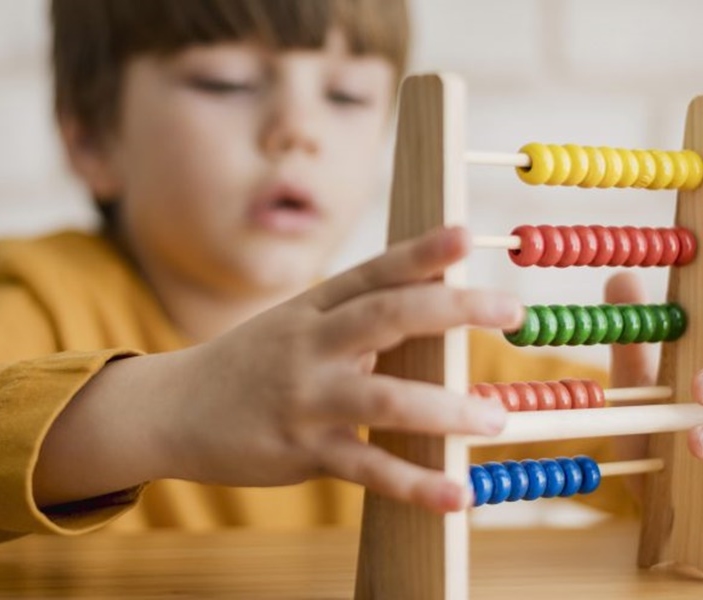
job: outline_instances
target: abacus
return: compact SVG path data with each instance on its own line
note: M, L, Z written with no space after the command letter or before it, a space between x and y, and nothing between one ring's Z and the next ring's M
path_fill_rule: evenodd
M527 184L635 187L654 190L678 189L674 228L522 226L505 236L475 236L473 245L507 249L514 263L541 267L630 266L671 267L666 305L527 306L525 323L519 331L505 334L516 345L664 342L658 381L656 387L603 390L592 382L576 381L476 384L470 389L475 395L500 397L511 412L505 430L494 439L477 436L432 436L371 430L369 441L412 462L443 471L457 481L466 482L469 472L476 504L591 492L601 476L647 472L638 561L643 568L666 562L703 573L703 509L697 509L696 499L703 498L703 465L689 454L682 431L703 422L703 407L690 402L690 387L695 372L703 366L703 330L696 304L703 285L703 263L695 260L697 232L703 231L703 160L703 98L696 98L689 107L683 151L634 150L530 144L514 154L467 152L464 148L465 89L461 78L444 73L407 77L401 89L388 242L393 243L442 224L465 223L464 163L511 165ZM469 598L469 533L467 512L439 516L411 506L402 505L366 491L355 599L463 599ZM586 457L548 459L469 466L469 450L472 446L645 433L654 434L646 460L598 465ZM468 344L465 330L454 330L437 337L412 340L379 357L378 370L387 374L435 383L460 392L467 392ZM451 286L465 286L465 268L458 264L445 272L444 281ZM639 399L645 404L608 407L605 402Z

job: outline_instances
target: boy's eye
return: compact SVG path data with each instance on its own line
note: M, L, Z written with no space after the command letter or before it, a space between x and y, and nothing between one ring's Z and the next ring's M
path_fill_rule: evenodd
M364 106L368 104L368 99L363 96L352 94L339 90L329 90L327 93L328 100L335 104L343 106Z
M259 89L258 83L245 81L236 81L220 79L206 78L192 78L189 83L196 89L215 94L255 94Z

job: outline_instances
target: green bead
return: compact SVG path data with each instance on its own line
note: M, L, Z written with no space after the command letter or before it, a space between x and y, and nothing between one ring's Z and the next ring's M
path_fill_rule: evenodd
M580 345L584 343L587 338L591 335L592 321L590 314L583 306L569 305L566 307L572 314L575 321L575 329L574 334L567 344L573 346Z
M549 307L542 305L536 305L532 307L540 322L538 335L532 344L535 346L543 346L551 343L557 335L558 329L558 321L554 313Z
M665 305L671 318L671 326L669 334L665 339L665 341L673 341L679 339L685 332L687 324L687 317L682 307L674 302L669 304Z
M668 311L665 305L657 304L651 304L647 306L653 314L655 321L655 329L650 341L654 343L663 341L669 335L671 328L671 319Z
M643 305L633 305L637 313L640 320L640 331L633 341L636 343L641 343L650 342L652 339L656 330L656 320L653 312L649 306Z
M633 343L639 334L641 326L640 323L640 319L637 310L631 305L623 304L625 305L618 305L617 307L623 318L624 324L622 333L617 342L623 344Z
M603 310L597 306L586 306L585 308L591 317L592 323L591 332L589 336L584 342L585 345L592 345L601 343L606 336L608 329L608 320Z
M606 317L608 325L605 337L600 342L604 344L612 344L618 341L622 333L624 323L622 315L617 306L609 304L603 304L598 306L603 312Z
M507 332L503 335L507 341L516 346L528 346L534 343L538 336L540 331L540 322L538 317L533 308L529 306L525 308L525 319L520 329L513 332Z
M555 337L549 345L558 346L568 343L573 336L575 329L575 320L573 314L565 306L559 305L550 305L549 307L554 314L558 322L557 333Z

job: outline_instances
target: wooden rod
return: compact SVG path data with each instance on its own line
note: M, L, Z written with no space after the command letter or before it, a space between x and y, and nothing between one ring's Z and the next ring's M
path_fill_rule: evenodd
M520 249L521 245L521 237L516 235L500 236L483 235L481 236L474 236L472 240L472 246L476 248L491 249Z
M648 406L632 406L596 409L583 409L509 413L505 429L495 437L475 436L458 436L467 447L491 446L507 444L553 440L682 431L703 423L703 405L692 403L662 404Z
M646 401L654 401L667 399L672 396L672 391L670 387L666 386L652 386L648 387L618 388L611 388L604 390L605 397L606 401L611 402Z
M531 167L531 158L526 153L511 153L489 152L467 151L464 154L464 161L469 164L479 165L496 166Z
M599 469L602 477L611 476L616 476L640 474L661 471L664 467L664 460L656 458L612 462L599 464Z

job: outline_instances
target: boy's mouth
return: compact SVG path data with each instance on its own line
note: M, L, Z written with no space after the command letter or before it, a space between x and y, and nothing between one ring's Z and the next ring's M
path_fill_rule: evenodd
M275 233L290 234L306 234L320 221L321 214L310 193L302 188L288 184L275 184L265 189L253 202L249 215L252 222L256 227Z

